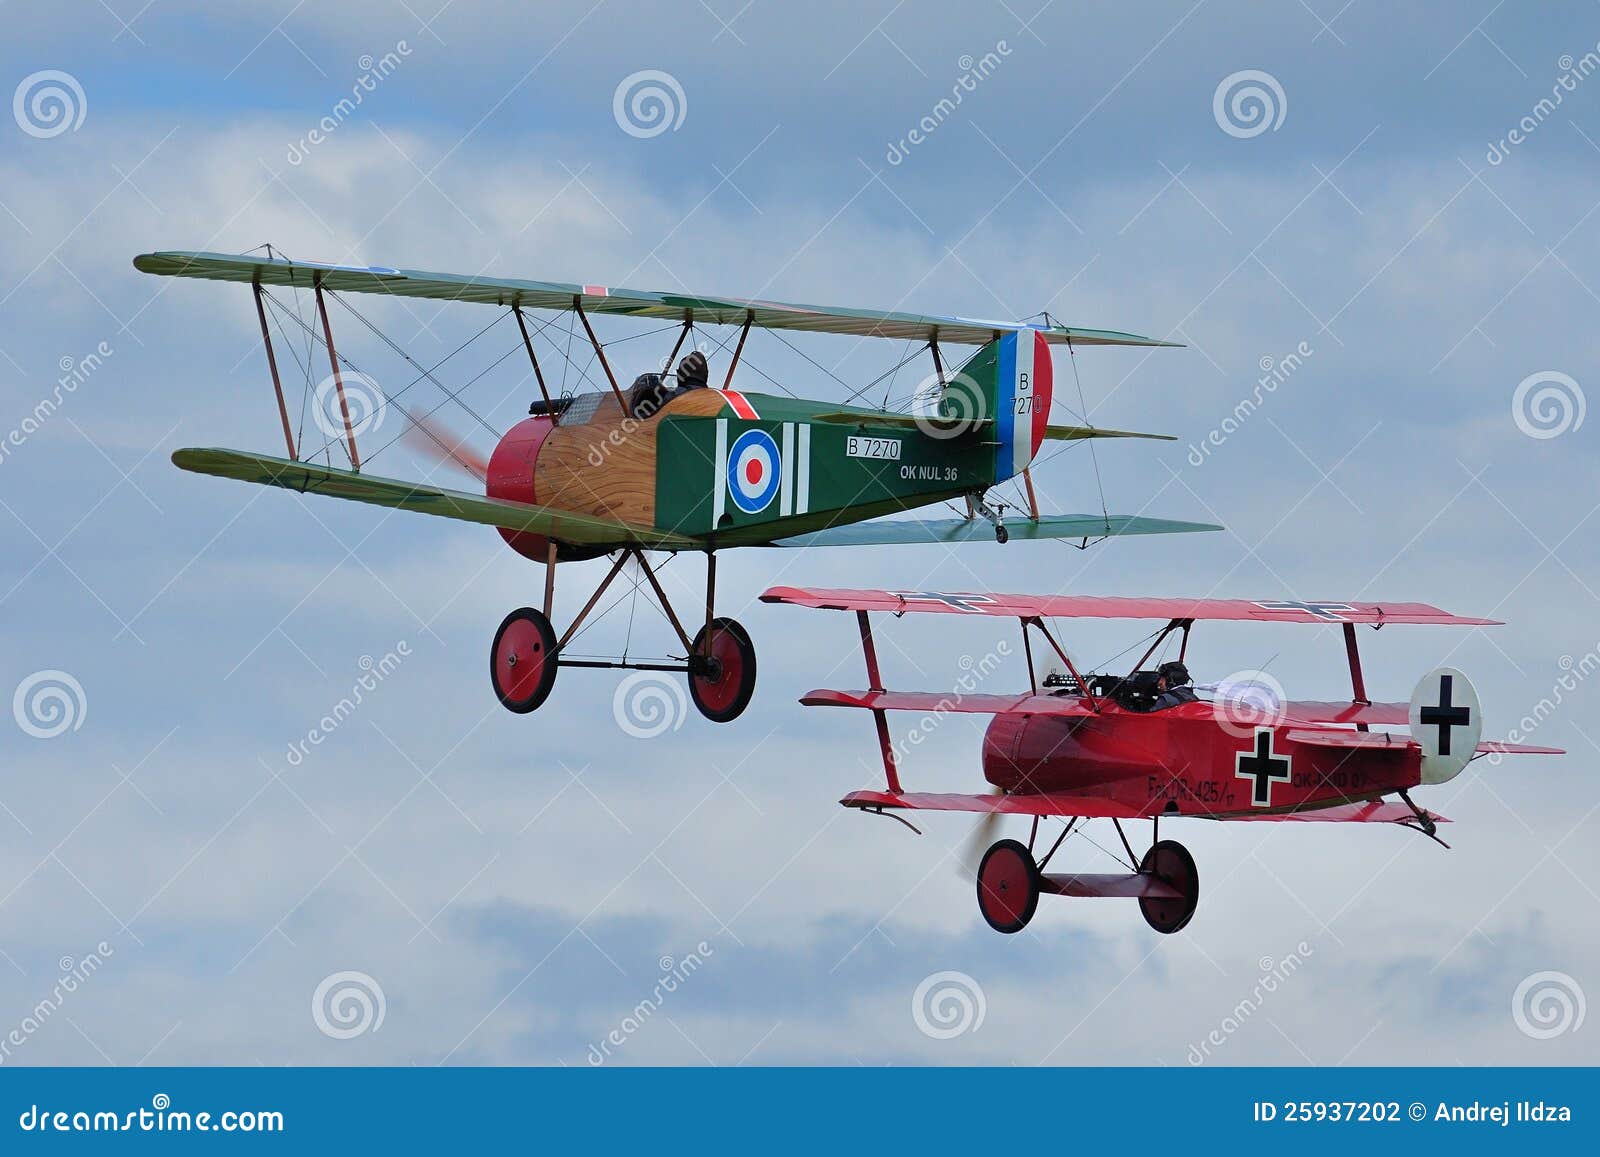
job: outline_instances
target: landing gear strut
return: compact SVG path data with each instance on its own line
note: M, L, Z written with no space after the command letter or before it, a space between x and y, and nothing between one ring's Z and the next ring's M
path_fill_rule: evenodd
M1136 871L1110 874L1047 874L1042 870L1062 841L1058 839L1042 861L1036 861L1030 845L1007 838L991 846L980 863L976 878L979 909L986 922L998 932L1009 934L1021 931L1032 919L1042 894L1084 897L1137 898L1144 920L1157 932L1168 935L1182 930L1191 920L1198 904L1199 884L1197 868L1188 850L1174 840L1158 840L1145 854Z
M548 699L559 667L578 667L675 672L688 676L690 697L701 714L714 722L729 722L741 715L752 698L756 676L756 655L747 630L734 619L714 616L715 556L708 553L706 622L691 641L642 551L632 546L621 551L595 592L564 633L558 637L550 621L554 592L555 551L553 545L548 555L544 611L523 607L508 615L495 635L490 654L491 683L502 705L516 714L533 712ZM565 657L563 653L630 557L637 561L653 593L686 652L682 662L644 662L622 659L585 659Z

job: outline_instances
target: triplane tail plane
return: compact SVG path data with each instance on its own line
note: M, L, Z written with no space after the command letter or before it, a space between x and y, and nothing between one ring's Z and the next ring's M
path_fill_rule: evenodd
M293 260L269 251L265 256L171 251L139 255L133 265L145 273L250 286L284 440L284 456L218 448L181 448L172 458L184 470L496 527L512 550L546 566L542 607L521 607L506 617L490 649L495 695L511 712L530 712L546 701L561 666L672 670L687 675L692 699L707 718L726 722L743 711L754 688L756 655L744 626L715 614L715 552L745 546L792 548L1050 539L1089 542L1111 537L1218 530L1211 524L1113 514L1051 514L1040 511L1029 467L1047 440L1166 437L1087 425L1051 426L1052 346L1167 346L1173 343L1120 331L811 305ZM471 303L502 311L477 337L502 325L503 358L525 353L540 395L508 430L492 427L430 369L407 357L414 378L388 392L367 374L358 379L404 419L404 439L445 466L471 477L481 493L386 477L370 468L389 443L362 453L346 380L361 371L335 345L329 306L338 305L400 353L399 347L346 298L355 295ZM743 354L752 328L924 342L935 369L930 406L910 414L804 399L755 368ZM678 651L661 660L577 657L569 646L626 564L634 562L672 629ZM669 321L676 333L671 351L624 387L591 321L601 315ZM320 444L296 433L272 336L274 329L305 339L307 396L322 357L331 375L314 388L328 437ZM708 560L703 624L695 632L670 606L646 552L703 552ZM559 634L552 623L556 564L612 555L613 565L575 621ZM498 438L488 455L447 433L432 411L453 400ZM736 327L730 361L713 383L707 356L695 347L673 367L689 339L708 326ZM589 360L550 338L531 311L566 313L570 334L587 336ZM540 359L561 355L580 381L598 369L597 389L563 392ZM966 517L917 520L883 518L950 502L965 504ZM955 374L947 373L944 346L978 346ZM781 395L742 389L735 375L747 371L773 383ZM430 410L408 392L425 380L446 397ZM313 299L304 313L277 300L278 291L305 291ZM1008 504L994 488L1020 476L1026 499Z
M1401 624L1489 627L1495 621L1455 615L1426 604L1334 601L1136 598L773 587L761 596L767 602L855 612L863 645L868 687L859 690L813 689L801 703L868 710L873 715L884 766L885 788L854 791L839 801L846 807L897 818L904 811L950 811L1031 816L1029 841L1001 840L989 849L977 871L978 903L985 920L999 932L1018 932L1032 919L1040 894L1134 898L1157 932L1172 933L1187 925L1198 903L1199 877L1193 859L1180 843L1160 838L1160 821L1169 817L1221 820L1389 823L1410 827L1435 839L1440 816L1413 803L1410 789L1449 781L1482 753L1564 754L1555 748L1481 740L1481 705L1465 674L1442 667L1421 678L1409 703L1374 703L1367 695L1355 629ZM997 616L1020 621L1030 689L1014 694L887 690L880 672L870 621L872 612ZM1201 621L1277 622L1340 627L1352 687L1349 701L1289 701L1263 683L1195 685L1187 667L1191 630ZM906 792L900 778L900 753L887 720L891 712L991 714L982 749L982 771L992 790L981 794ZM1044 620L1088 617L1163 621L1130 674L1081 672ZM1110 874L1050 874L1044 871L1067 837L1090 819L1110 819L1128 856L1127 870ZM1035 636L1050 648L1066 673L1041 685L1032 669ZM1153 846L1137 857L1122 822L1150 819ZM1063 829L1046 849L1041 821L1063 820ZM1164 646L1176 641L1176 657L1149 667ZM1409 726L1409 733L1372 730L1384 726Z

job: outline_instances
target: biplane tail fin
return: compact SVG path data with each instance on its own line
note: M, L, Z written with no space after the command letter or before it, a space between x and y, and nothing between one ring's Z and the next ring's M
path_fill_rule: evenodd
M992 421L995 446L995 483L1019 474L1030 463L1045 439L1052 397L1053 367L1048 343L1042 334L1031 329L1007 331L980 348L946 383L936 405L939 418L975 425Z

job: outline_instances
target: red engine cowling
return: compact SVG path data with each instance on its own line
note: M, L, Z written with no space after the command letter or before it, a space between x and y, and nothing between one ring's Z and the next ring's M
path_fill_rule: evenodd
M985 733L982 760L986 781L1007 791L1035 792L1082 791L1094 786L1145 775L1151 765L1151 753L1123 738L1112 721L1076 716L1005 714L995 716Z
M485 490L488 497L536 505L535 468L540 449L556 425L547 417L529 417L514 425L496 446L489 460ZM500 532L506 543L523 556L541 563L547 562L549 541L545 536L524 531L514 531L501 528ZM558 544L558 560L575 561L596 557L604 553L604 549Z

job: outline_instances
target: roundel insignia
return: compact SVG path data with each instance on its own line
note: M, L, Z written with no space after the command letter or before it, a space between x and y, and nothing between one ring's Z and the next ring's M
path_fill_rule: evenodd
M778 446L772 436L760 429L750 429L739 435L729 450L727 472L728 489L736 506L746 514L756 514L766 509L778 494L781 480L781 458Z

